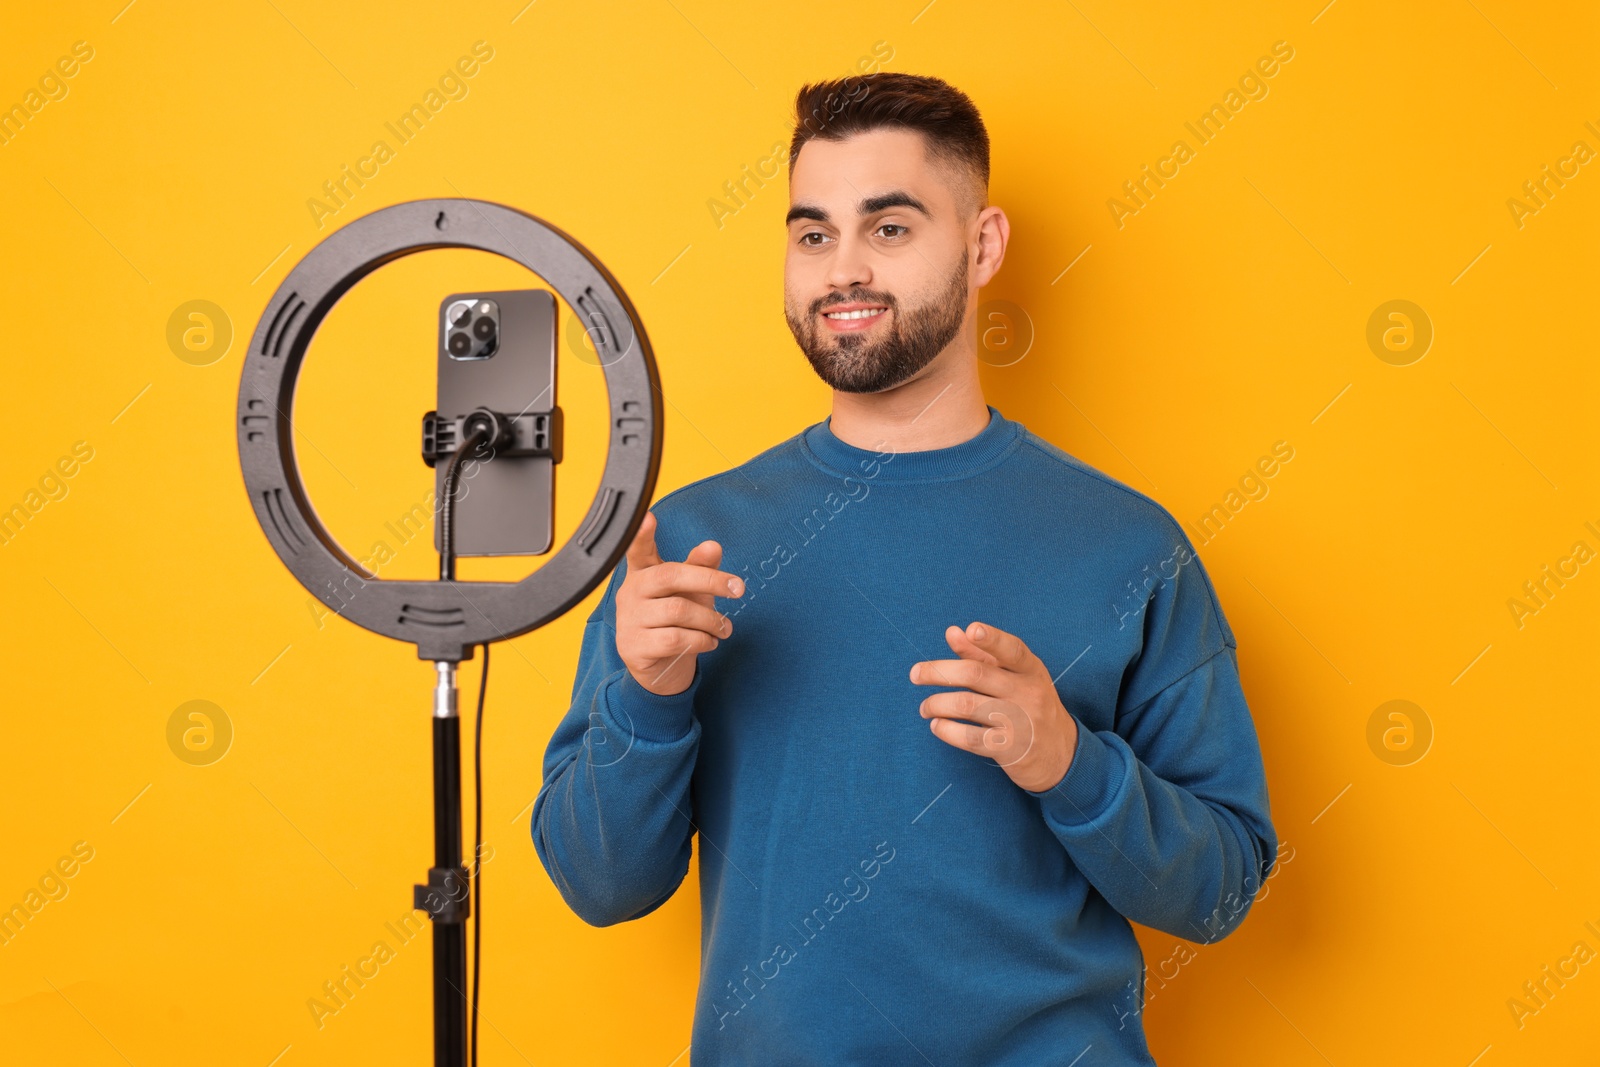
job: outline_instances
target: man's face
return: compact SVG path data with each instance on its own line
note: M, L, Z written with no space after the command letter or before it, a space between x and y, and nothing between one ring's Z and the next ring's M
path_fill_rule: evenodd
M898 386L919 373L956 338L966 320L969 293L966 227L957 207L967 179L958 169L928 157L924 136L908 129L877 129L837 141L811 140L802 149L791 172L785 279L785 315L793 335L817 374L835 391L872 394Z

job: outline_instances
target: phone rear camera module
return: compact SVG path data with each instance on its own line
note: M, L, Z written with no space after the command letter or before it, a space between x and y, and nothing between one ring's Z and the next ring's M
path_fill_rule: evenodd
M499 319L499 306L494 300L471 298L453 301L447 306L444 317L445 350L451 358L462 361L487 359L494 355L498 347Z

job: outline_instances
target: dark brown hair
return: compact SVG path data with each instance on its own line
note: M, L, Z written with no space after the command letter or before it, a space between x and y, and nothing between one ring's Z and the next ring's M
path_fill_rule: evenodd
M795 120L789 159L791 173L803 145L813 139L837 141L868 130L888 127L914 130L924 135L930 155L961 167L978 179L984 197L990 179L989 140L981 115L969 97L939 78L881 71L804 85L797 94Z

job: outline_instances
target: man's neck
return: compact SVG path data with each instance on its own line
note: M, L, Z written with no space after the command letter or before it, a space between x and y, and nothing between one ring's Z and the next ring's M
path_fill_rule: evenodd
M830 429L835 437L847 444L876 451L913 452L951 447L971 439L988 426L990 417L977 372L975 351L969 346L964 353L952 345L929 365L923 374L902 385L880 393L859 394L834 391Z

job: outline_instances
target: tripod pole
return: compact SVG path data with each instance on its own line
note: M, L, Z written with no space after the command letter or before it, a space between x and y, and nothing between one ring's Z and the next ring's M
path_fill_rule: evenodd
M437 660L438 681L434 691L433 732L435 855L427 884L414 886L414 907L428 911L433 926L434 1039L436 1067L466 1067L466 952L465 921L470 914L469 874L461 865L463 851L461 817L460 738L455 663Z

